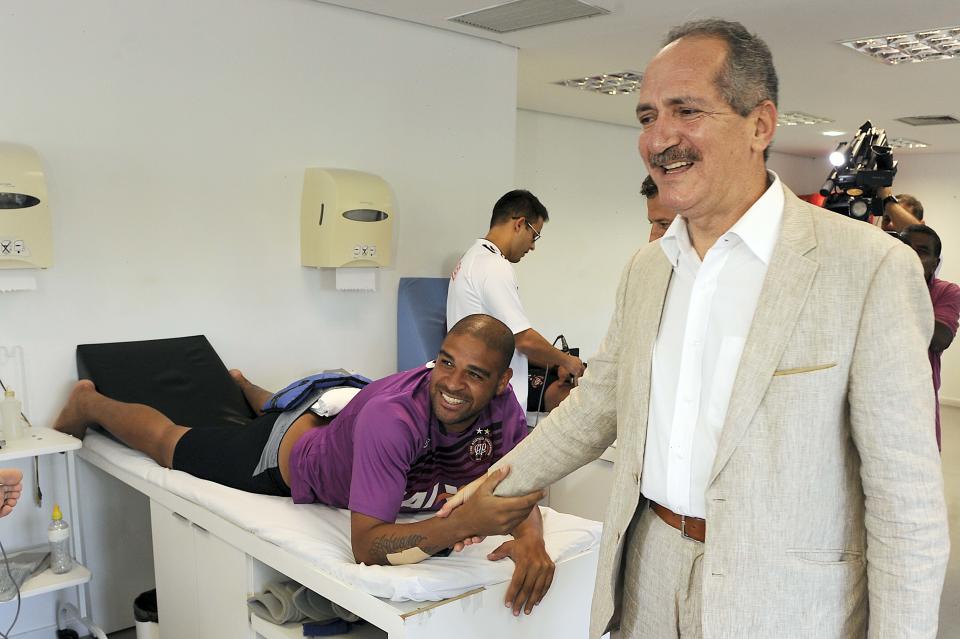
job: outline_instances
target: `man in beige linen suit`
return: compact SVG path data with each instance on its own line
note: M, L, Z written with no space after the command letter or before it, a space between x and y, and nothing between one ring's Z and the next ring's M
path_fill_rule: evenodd
M647 68L639 94L640 152L665 204L680 213L662 240L640 248L623 272L610 329L577 390L502 462L513 470L496 492L516 496L545 486L594 459L617 440L614 490L606 514L592 613L591 637L619 627L621 638L934 638L949 543L939 457L929 425L934 418L926 353L934 322L918 258L905 246L873 227L803 203L765 168L765 156L776 127L777 80L767 45L737 24L712 19L677 27ZM895 346L888 339L891 325L899 327Z

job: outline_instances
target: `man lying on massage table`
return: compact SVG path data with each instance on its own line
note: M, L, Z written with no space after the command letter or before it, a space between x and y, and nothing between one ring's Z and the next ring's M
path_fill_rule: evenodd
M514 537L488 556L491 561L509 557L517 564L505 600L515 614L530 613L551 586L555 566L545 551L539 509L534 507L543 496L542 491L506 500L491 495L506 474L493 473L483 487L448 519L432 518L414 523L394 524L398 512L435 511L455 488L484 475L490 466L514 447L527 433L525 415L508 384L512 372L508 367L515 348L512 333L503 323L487 315L471 315L458 322L447 334L433 368L424 367L392 375L365 386L334 419L322 418L302 406L300 415L259 410L273 394L249 382L238 370L230 371L258 416L246 425L199 428L178 425L152 407L116 401L99 393L91 380L79 380L56 421L55 429L82 438L88 424L99 424L127 445L147 454L160 465L246 491L292 497L295 503L320 503L351 510L351 538L355 560L368 564L412 564L487 535L512 533Z

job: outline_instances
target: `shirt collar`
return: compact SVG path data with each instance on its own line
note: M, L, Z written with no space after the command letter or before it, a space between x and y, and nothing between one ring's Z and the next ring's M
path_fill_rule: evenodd
M495 255L503 257L502 253L498 247L491 241L484 238L479 238L476 243L480 245L484 249L490 252Z
M771 183L764 193L724 235L731 234L737 236L764 264L769 264L779 233L783 214L784 196L781 182L777 174L768 169L767 173ZM660 241L661 248L671 264L676 268L681 254L688 254L694 250L690 241L685 218L678 214Z

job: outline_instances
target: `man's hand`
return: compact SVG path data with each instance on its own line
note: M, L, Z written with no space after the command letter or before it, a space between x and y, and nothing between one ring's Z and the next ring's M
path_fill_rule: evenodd
M451 513L463 504L468 499L472 496L488 477L488 475L482 475L469 484L460 488L456 493L448 498L436 515L437 517L444 518L448 517ZM508 470L510 467L503 467Z
M4 468L0 470L0 518L10 514L15 506L22 492L22 471L11 468Z
M510 533L529 516L530 512L545 495L544 491L540 490L525 495L514 497L498 497L493 495L494 490L509 473L507 466L487 475L472 494L464 497L462 504L453 515L457 517L463 527L474 532L476 537Z
M508 557L514 561L515 569L505 597L505 606L512 607L514 616L519 616L522 609L529 616L535 605L539 604L551 586L555 569L555 565L546 552L542 537L526 536L504 543L488 555L488 560L495 561Z
M564 364L558 367L558 376L561 382L569 383L575 386L580 377L585 373L586 366L579 357L567 354L567 358Z

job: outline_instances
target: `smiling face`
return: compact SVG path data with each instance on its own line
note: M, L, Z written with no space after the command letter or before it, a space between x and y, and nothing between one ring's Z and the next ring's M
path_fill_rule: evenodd
M718 38L692 36L682 38L666 46L647 67L639 93L637 116L643 128L637 144L643 160L658 186L661 205L682 215L694 225L721 220L732 225L767 188L763 152L772 139L776 121L776 108L769 99L762 102L744 117L735 112L721 95L716 80L723 67L727 53L727 44Z
M433 413L450 432L461 432L472 426L478 415L494 397L504 390L511 376L511 369L503 369L502 357L478 338L468 334L449 334L444 341L431 374L429 388Z

